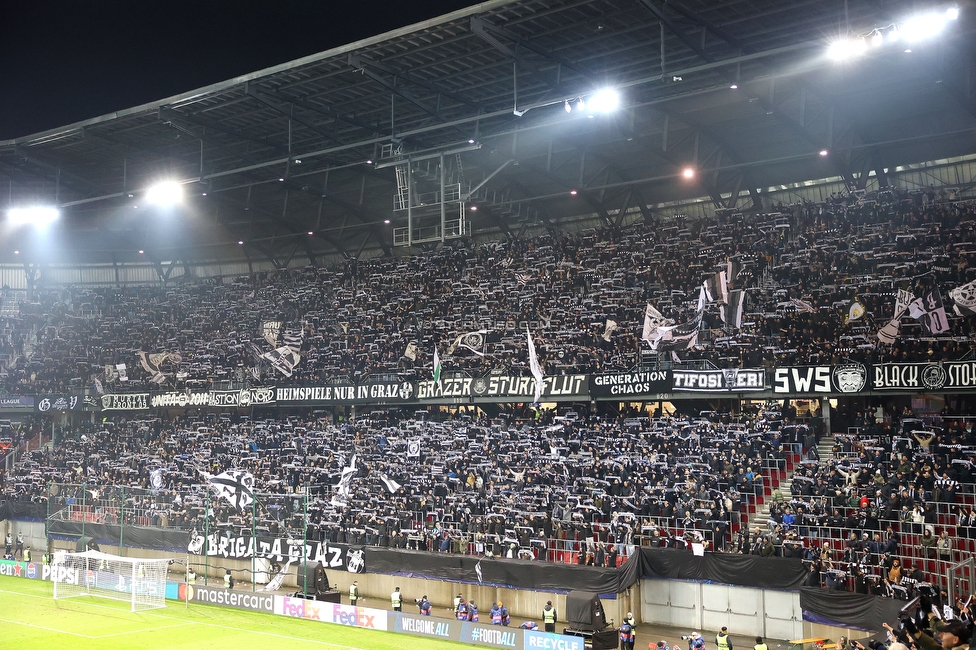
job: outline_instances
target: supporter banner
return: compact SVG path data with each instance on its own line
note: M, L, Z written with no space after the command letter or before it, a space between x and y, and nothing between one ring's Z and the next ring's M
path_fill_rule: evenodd
M417 398L421 400L427 399L450 398L513 398L524 402L526 398L535 399L535 378L531 376L523 377L500 375L491 375L486 377L472 378L457 378L443 379L438 382L426 381L417 383ZM545 376L541 399L586 398L588 394L588 379L586 375L578 375Z
M154 408L203 406L201 407L247 407L257 405L271 404L275 402L275 387L260 387L237 390L195 392L189 391L170 392L152 395L150 399L150 406Z
M773 372L772 387L774 393L797 393L801 394L820 393L858 393L868 385L868 368L864 365L857 362L833 367L824 366L776 368Z
M591 397L644 395L667 392L671 391L672 381L670 371L664 370L627 373L622 373L602 375L593 375L589 377L589 392Z
M976 390L976 362L940 362L932 363L877 364L873 366L872 382L874 390L887 391L903 391L907 389L925 391L948 390Z
M274 595L260 592L255 593L233 590L213 588L194 584L180 583L178 589L178 598L183 601L196 602L261 612L271 613L275 611L274 606Z
M317 405L361 403L397 403L413 401L415 394L414 383L406 381L355 385L314 386L276 389L276 399L277 403Z
M673 370L673 391L704 391L708 392L723 391L736 392L757 391L765 389L765 371L761 369L724 369L720 370Z
M208 555L236 559L256 557L265 558L280 562L290 560L297 561L303 557L303 545L301 540L261 536L254 538L249 535L233 535L216 533L209 535ZM344 570L353 573L362 573L366 570L364 550L342 545L333 544L328 542L308 541L304 546L304 556L313 562L320 561L325 568ZM190 537L187 547L188 553L203 555L204 537L194 532Z
M36 411L41 413L50 412L81 411L86 410L96 410L99 405L96 397L84 395L52 395L50 396L39 396L36 402L35 407Z
M35 397L21 396L19 397L4 397L0 398L0 410L11 410L34 409Z
M129 393L127 394L105 394L101 396L101 407L103 411L110 410L147 410L150 408L149 393Z
M376 630L387 631L388 611L384 610L344 605L336 603L318 601L275 595L274 600L274 613L279 615Z

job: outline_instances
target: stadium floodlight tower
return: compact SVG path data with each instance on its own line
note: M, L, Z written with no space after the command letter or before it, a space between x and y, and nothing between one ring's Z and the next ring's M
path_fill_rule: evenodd
M53 596L54 600L82 596L90 596L130 602L132 612L165 607L165 591L167 570L170 560L123 557L91 550L80 553L56 552L52 564L52 572L54 587Z

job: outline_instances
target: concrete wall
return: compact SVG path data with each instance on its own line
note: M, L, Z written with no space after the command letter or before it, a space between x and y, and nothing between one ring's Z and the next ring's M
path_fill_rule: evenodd
M726 625L733 635L754 636L783 640L817 637L836 639L841 636L860 638L868 635L861 631L810 623L802 620L802 612L799 602L799 593L676 580L645 579L641 581L642 600L641 622L665 625L692 631L717 630Z

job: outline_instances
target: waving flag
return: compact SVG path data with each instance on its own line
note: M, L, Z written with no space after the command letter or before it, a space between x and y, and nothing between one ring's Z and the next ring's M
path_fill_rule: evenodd
M204 474L208 480L208 486L214 491L216 495L226 500L238 510L243 512L253 501L254 478L251 473L243 470L230 470L217 475Z
M441 371L441 364L437 348L435 347L433 361L433 380L435 383L440 381Z
M955 288L949 291L949 296L954 302L953 309L958 316L967 316L976 314L976 279L970 282Z
M648 302L645 312L642 335L641 339L650 343L659 339L658 331L661 327L673 325L674 321L665 317Z
M357 456L354 454L351 459L349 467L343 468L339 482L336 487L336 492L331 501L332 505L339 507L345 507L351 496L351 482L354 476L357 472L356 463Z
M384 473L379 475L381 479L387 489L391 494L395 494L402 486L394 480L390 478Z
M475 331L466 333L459 335L449 348L449 354L453 355L458 347L467 349L479 356L485 356L485 347L488 331L485 329Z
M914 318L918 319L924 331L931 335L945 333L949 328L948 323L940 291L936 288L923 296L915 300L908 306L909 314Z
M538 360L535 347L530 333L527 327L527 339L529 354L529 360L530 370L535 380L535 387L534 402L539 403L542 395L544 380L544 375Z

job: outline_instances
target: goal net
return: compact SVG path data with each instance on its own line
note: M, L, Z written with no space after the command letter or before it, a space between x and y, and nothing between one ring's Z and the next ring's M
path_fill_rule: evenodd
M52 575L54 579L54 599L60 599L81 596L93 596L123 601L131 603L131 611L165 607L165 593L168 559L128 558L90 550L83 553L56 552L52 564Z

